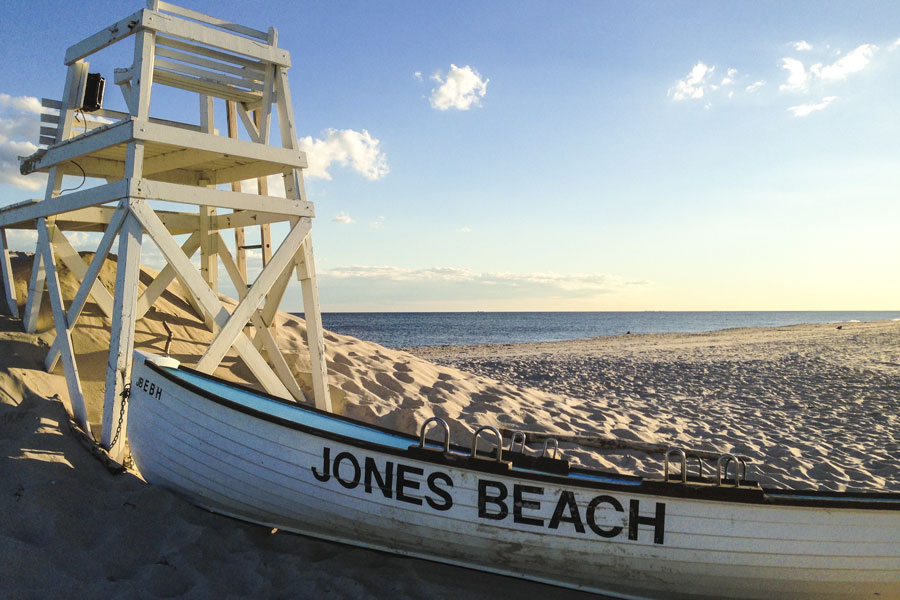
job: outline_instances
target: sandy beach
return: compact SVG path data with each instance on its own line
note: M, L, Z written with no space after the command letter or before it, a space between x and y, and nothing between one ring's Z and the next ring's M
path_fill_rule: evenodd
M570 436L589 435L741 453L753 458L752 475L766 485L800 488L900 491L900 419L897 409L900 386L900 322L884 322L737 330L691 335L632 335L544 344L427 348L406 352L331 333L326 338L332 398L337 412L415 434L431 415L449 420L454 441L468 445L473 429L485 425ZM286 534L207 513L163 490L145 484L134 471L113 477L69 432L66 388L60 370L46 374L41 364L54 335L45 305L37 335L22 333L20 320L0 316L0 596L11 598L54 598L74 595L130 598L309 597L348 598L565 598L594 597L531 583ZM171 353L187 365L194 364L211 338L175 283L137 327L137 347L161 353L165 339L164 320L176 331ZM95 305L89 303L73 337L93 423L99 419L109 323ZM651 476L661 475L661 457L607 453L561 444L566 459L586 465L624 468ZM292 365L304 388L309 389L302 320L282 312L278 322L278 344L296 359ZM246 372L230 354L216 374L235 381L248 381ZM19 298L24 298L31 257L14 256ZM63 295L74 294L74 278L62 269ZM110 289L116 265L108 263L100 277Z

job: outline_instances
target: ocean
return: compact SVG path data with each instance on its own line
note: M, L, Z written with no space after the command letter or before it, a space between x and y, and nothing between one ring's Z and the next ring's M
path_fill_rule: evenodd
M436 313L322 313L323 325L328 330L375 342L391 348L423 346L519 343L554 341L632 333L672 333L702 332L733 328L780 326L802 324L835 323L862 321L900 320L900 311L738 311L734 312L458 312Z

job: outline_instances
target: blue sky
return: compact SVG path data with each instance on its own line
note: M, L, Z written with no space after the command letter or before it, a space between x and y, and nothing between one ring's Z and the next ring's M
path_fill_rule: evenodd
M900 8L893 2L800 3L422 2L303 2L225 3L200 0L184 6L262 29L274 24L293 61L290 78L299 132L311 157L306 186L318 212L313 228L323 310L737 310L896 309L900 292L896 268L900 247L898 88L900 84ZM10 1L0 32L0 205L41 195L15 176L15 160L36 118L23 97L60 97L64 80L63 55L68 46L141 7L140 2L94 2L80 8L67 1ZM196 107L158 96L152 112L196 123ZM91 62L111 82L113 67L128 66L130 43L123 53ZM111 83L105 104L115 109L125 105ZM299 307L294 293L286 308Z

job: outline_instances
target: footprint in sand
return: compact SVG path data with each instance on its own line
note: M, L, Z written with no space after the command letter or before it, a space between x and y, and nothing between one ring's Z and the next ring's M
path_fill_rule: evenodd
M398 393L402 394L404 391L403 385L393 377L387 373L383 372L378 372L375 376L376 381L381 385Z
M393 374L394 378L404 383L409 384L414 383L414 378L407 372L399 371L395 371Z

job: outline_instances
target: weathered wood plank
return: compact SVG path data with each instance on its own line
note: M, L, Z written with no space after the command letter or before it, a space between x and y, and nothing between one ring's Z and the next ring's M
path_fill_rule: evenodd
M45 273L43 267L43 254L40 250L39 245L36 245L33 260L32 270L29 283L28 294L23 319L23 327L26 332L30 333L34 333L36 329L45 282Z
M38 245L41 249L47 275L48 292L53 315L57 339L61 340L60 348L67 387L74 417L86 432L90 432L89 423L78 371L69 327L64 310L63 301L56 269L54 253L45 219L41 218L38 222Z
M132 213L139 219L150 236L184 283L186 288L192 292L204 312L214 317L216 323L220 328L228 322L229 314L203 280L200 274L180 249L177 243L165 228L149 206L142 199L132 199L131 204ZM235 341L234 347L247 366L267 392L288 399L291 395L268 364L245 336L241 333Z
M299 221L288 234L271 261L261 272L244 297L235 308L226 323L207 349L197 364L197 369L206 372L212 372L219 364L237 337L241 335L244 327L274 284L276 280L288 266L293 264L293 259L303 240L312 228L309 219Z
M138 320L142 318L159 297L167 288L170 283L175 279L176 275L175 271L171 265L167 264L157 275L140 296L137 303L136 318ZM181 247L182 251L189 260L199 247L200 233L195 230L184 243Z
M91 206L119 200L126 196L128 188L128 181L122 180L92 188L69 193L43 201L27 203L11 206L0 210L0 227L7 227L12 225Z
M54 247L55 254L72 272L79 280L84 281L88 270L88 266L58 227L54 227L51 238L51 243ZM95 279L90 289L90 295L101 310L106 316L111 318L113 310L113 299L104 285Z
M328 380L323 328L319 303L311 236L307 236L302 244L303 260L305 267L305 278L301 279L301 283L308 344L310 355L315 404L318 409L332 412L332 406L330 394L328 388Z
M65 57L65 64L69 65L134 33L143 25L146 11L140 10L107 27L67 49Z
M71 330L74 328L90 293L98 282L99 273L115 239L127 214L126 206L121 202L116 208L102 237L95 253L85 273L67 312L67 322ZM57 337L45 360L45 367L48 372L53 370L59 357L60 347L60 341Z
M281 148L254 143L246 140L234 139L202 132L195 132L182 129L178 129L150 122L137 122L134 131L134 139L208 151L248 159L276 163L284 166L306 168L308 164L305 153L297 149Z
M143 25L148 28L165 35L177 37L196 43L207 45L257 59L287 67L291 66L289 53L282 49L257 41L181 19L158 13L148 11L144 16Z
M198 21L210 25L245 35L251 37L265 41L268 39L267 33L245 26L172 4L162 0L157 1L158 8L156 10L169 13Z
M18 318L19 315L13 273L10 261L6 229L0 229L0 269L2 269L2 282L4 290L4 296L10 315L14 318Z
M250 207L265 212L303 217L312 216L313 210L312 203L282 198L204 188L150 180L142 179L131 182L131 196L151 200L162 200L171 202L215 206L222 208L243 209Z
M304 403L306 399L293 374L274 338L264 323L258 310L252 313L251 321L265 345L267 354L276 374L296 401ZM219 233L219 240L221 251L220 256L227 273L238 292L239 299L243 299L247 292L246 281L239 271L238 267L227 248Z
M116 300L110 333L110 351L106 374L102 424L101 443L109 452L113 459L121 462L125 448L125 433L127 429L127 411L122 407L125 400L122 394L130 377L134 340L136 302L140 286L139 278L142 240L143 232L141 225L133 215L128 214L120 228L115 293ZM121 425L120 433L113 443L120 421Z

